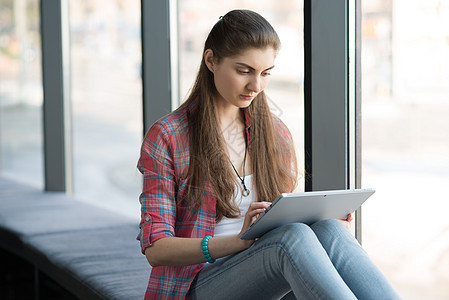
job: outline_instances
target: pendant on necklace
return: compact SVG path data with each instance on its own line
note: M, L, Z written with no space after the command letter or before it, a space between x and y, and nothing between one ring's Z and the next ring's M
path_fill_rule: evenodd
M245 197L249 196L250 192L250 190L245 187L246 188L242 189L242 195Z

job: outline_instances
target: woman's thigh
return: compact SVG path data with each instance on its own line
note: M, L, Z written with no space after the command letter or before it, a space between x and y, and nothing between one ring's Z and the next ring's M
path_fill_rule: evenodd
M291 289L288 283L279 271L278 262L278 243L268 236L264 236L257 241L247 250L219 259L214 264L206 264L203 269L199 272L192 285L187 298L190 299L280 299L284 295L288 293Z
M218 260L213 264L206 264L203 270L199 272L192 285L188 295L189 299L280 299L293 289L296 296L302 297L306 299L339 299L335 296L341 295L350 296L342 299L349 299L353 296L336 271L314 233L306 224L290 224L276 229L266 234L254 243L249 249L222 259Z

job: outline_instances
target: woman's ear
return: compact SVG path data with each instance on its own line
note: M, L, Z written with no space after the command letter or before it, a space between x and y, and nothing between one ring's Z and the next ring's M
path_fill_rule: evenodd
M204 60L206 65L211 72L214 73L216 65L216 62L212 49L206 49L204 53Z

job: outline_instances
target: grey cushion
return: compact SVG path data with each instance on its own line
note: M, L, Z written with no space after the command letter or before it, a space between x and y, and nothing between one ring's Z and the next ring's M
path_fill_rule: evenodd
M46 193L0 176L0 246L28 260L80 299L143 299L151 268L145 258L140 252L140 247L137 239L138 227L135 221L113 212L96 207L77 200L62 193Z

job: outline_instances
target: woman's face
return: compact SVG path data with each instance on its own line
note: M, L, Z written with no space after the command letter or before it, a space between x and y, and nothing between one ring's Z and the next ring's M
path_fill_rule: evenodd
M248 107L252 101L260 92L264 90L268 83L270 78L270 70L274 68L274 63L276 51L271 47L261 49L251 48L242 52L241 54L235 56L223 58L219 63L215 62L212 50L208 49L205 53L205 61L209 69L214 75L214 81L218 93L215 100L220 102L226 106L231 105L240 108Z

